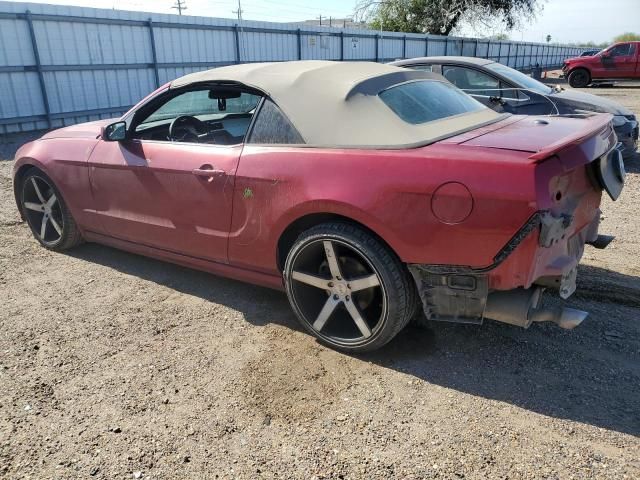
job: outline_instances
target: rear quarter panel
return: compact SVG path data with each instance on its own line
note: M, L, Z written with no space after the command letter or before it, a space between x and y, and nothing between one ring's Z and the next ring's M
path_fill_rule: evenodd
M333 213L345 216L365 225L385 240L404 262L480 266L489 265L498 251L536 210L534 166L525 153L486 148L472 148L443 144L436 144L426 147L407 150L358 150L245 146L237 173L229 253L231 263L273 272L277 270L276 252L278 240L289 224L306 215L317 213ZM449 182L458 182L466 186L473 196L471 214L461 223L445 223L436 218L432 210L435 189ZM456 198L444 199L445 209L449 199L455 207Z

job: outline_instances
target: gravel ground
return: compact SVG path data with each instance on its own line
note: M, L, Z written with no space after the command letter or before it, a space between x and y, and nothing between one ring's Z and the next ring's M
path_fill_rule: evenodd
M410 327L383 350L366 356L350 356L325 349L299 329L283 294L90 244L62 255L40 248L18 217L12 197L10 174L13 162L0 162L0 451L0 478L156 478L418 479L429 478L560 478L640 479L640 225L637 220L640 201L640 158L629 163L628 187L617 203L605 200L602 232L617 235L617 239L605 252L587 247L577 293L568 304L593 313L575 332L540 323L525 330L488 321L481 327L435 323L427 328ZM640 86L592 90L618 99L640 112Z

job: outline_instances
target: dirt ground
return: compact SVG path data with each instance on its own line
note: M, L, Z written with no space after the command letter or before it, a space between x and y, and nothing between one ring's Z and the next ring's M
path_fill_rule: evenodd
M593 313L578 329L568 332L551 325L537 324L526 330L487 321L482 327L433 323L429 328L410 327L381 351L365 356L348 356L320 346L297 326L284 294L220 278L88 243L64 255L40 248L16 213L11 184L12 161L0 162L0 477L11 479L80 478L128 479L223 478L349 479L498 478L509 479L640 478L640 157L628 163L628 186L619 202L604 201L602 232L618 236L606 251L587 248L580 272L578 293L567 303ZM591 90L640 110L640 85Z

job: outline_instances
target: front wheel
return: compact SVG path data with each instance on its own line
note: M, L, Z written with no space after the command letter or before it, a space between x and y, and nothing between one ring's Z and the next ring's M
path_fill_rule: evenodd
M352 352L361 352L375 350L388 342L408 323L414 312L417 298L415 288L406 269L389 249L370 233L354 225L343 223L327 223L315 227L305 232L298 238L287 257L284 272L286 291L292 307L302 325L323 343L336 349Z
M574 88L581 88L585 87L589 84L591 80L589 72L587 70L579 68L573 71L569 74L568 79L570 86Z
M81 234L73 218L60 193L56 188L52 180L45 174L36 168L32 168L22 177L19 189L19 204L23 215L32 231L35 238L44 246L49 249L59 251L68 249L82 242Z

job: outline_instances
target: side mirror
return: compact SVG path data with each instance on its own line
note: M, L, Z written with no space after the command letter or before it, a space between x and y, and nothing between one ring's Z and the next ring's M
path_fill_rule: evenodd
M127 135L127 126L125 121L119 121L114 123L110 124L103 128L102 139L106 141L122 141L126 139Z

